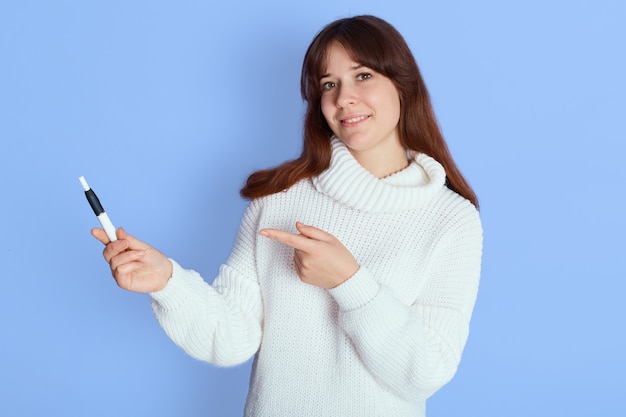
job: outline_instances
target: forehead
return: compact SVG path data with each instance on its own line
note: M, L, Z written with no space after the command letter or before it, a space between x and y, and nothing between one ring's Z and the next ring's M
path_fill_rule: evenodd
M354 55L342 45L337 42L333 42L326 48L325 57L322 67L321 65L321 73L325 74L337 72L343 70L355 69L362 64L352 56Z

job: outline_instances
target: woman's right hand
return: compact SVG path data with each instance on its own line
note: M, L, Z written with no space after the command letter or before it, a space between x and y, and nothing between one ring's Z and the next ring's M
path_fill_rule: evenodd
M131 291L142 293L159 291L164 288L172 274L173 267L171 262L163 253L125 232L122 228L118 228L116 232L118 240L111 242L102 228L93 228L91 234L106 246L103 252L103 256L110 266L113 275L119 287Z

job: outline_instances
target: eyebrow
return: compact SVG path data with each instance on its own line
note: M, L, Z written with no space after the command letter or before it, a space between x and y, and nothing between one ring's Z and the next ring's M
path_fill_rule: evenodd
M361 64L357 64L351 67L350 66L350 70L357 70L364 67L365 66ZM326 73L322 75L321 74L320 79L321 79L332 76L330 75L332 74Z

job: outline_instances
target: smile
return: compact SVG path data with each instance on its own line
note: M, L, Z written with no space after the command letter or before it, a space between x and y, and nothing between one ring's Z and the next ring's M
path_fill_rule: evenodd
M360 122L370 117L371 116L367 116L363 115L361 116L356 116L345 119L342 119L341 122L343 124L352 124Z

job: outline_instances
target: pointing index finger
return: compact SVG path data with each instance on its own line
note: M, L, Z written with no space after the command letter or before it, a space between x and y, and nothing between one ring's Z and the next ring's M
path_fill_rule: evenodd
M280 230L274 229L262 229L259 233L261 235L287 245L295 249L301 250L305 250L309 247L310 239L299 234L295 234Z

